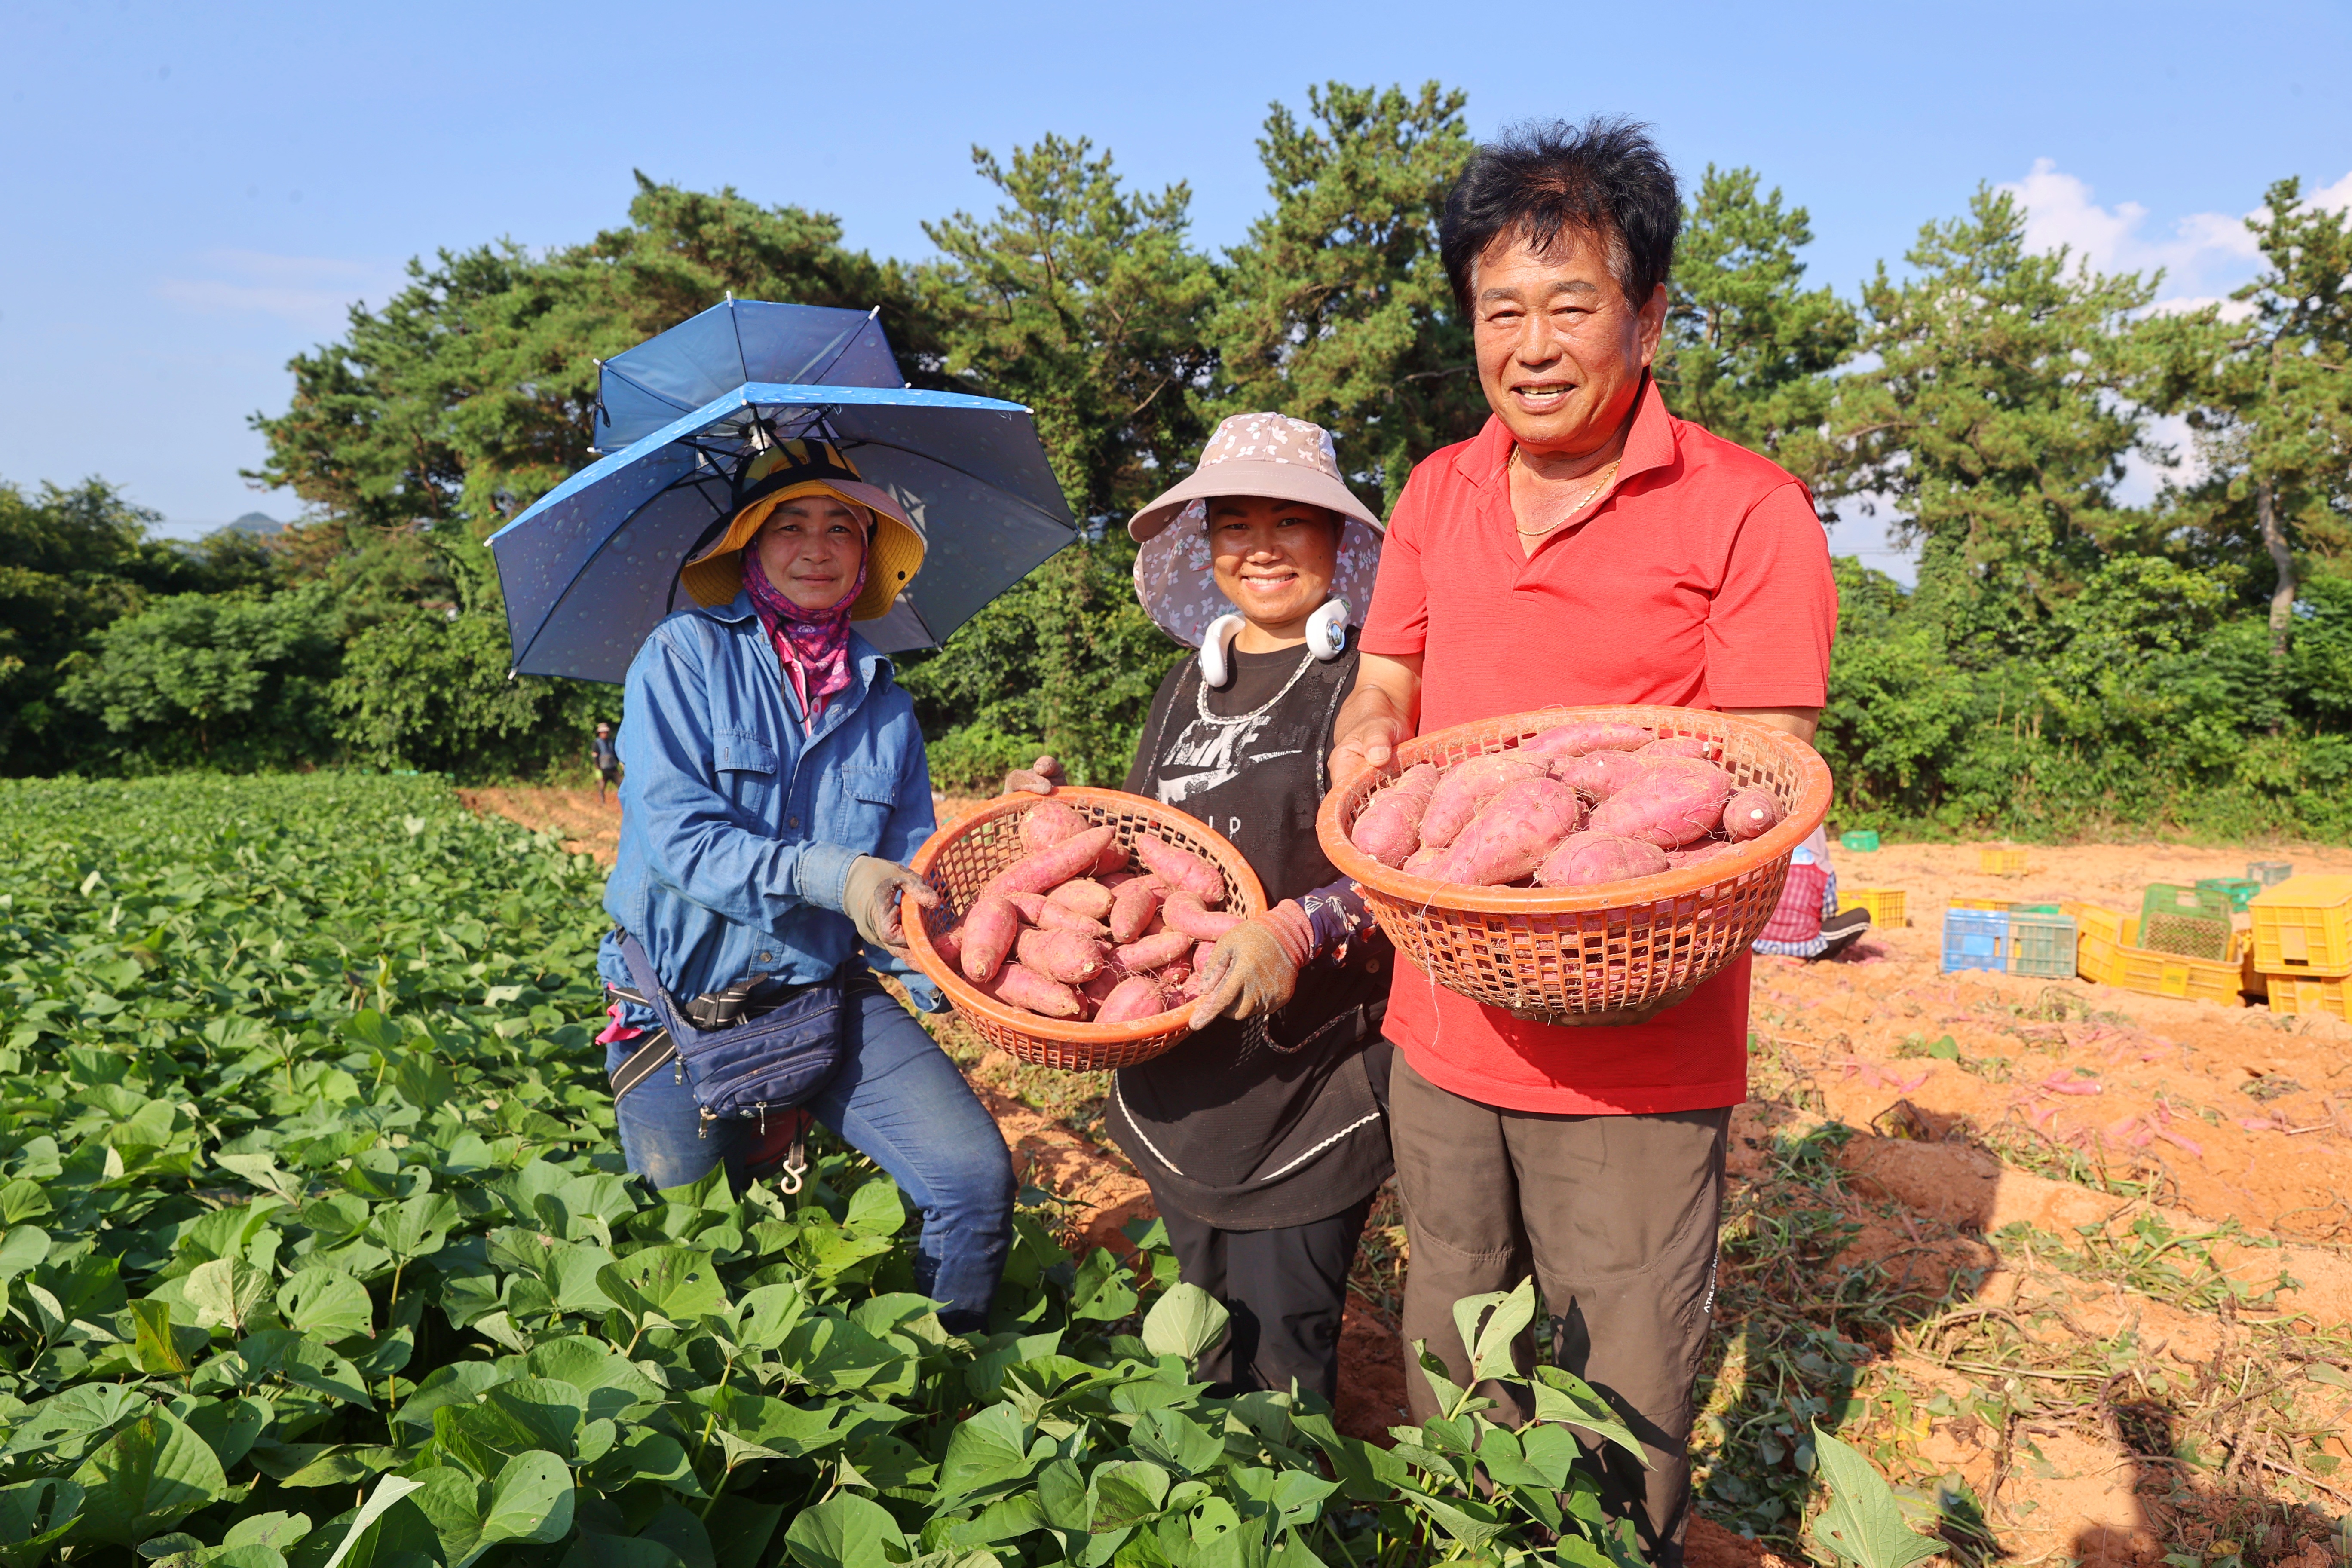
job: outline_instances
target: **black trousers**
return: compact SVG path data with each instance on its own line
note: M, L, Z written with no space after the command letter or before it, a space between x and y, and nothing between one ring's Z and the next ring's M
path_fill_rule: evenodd
M1349 1268L1373 1199L1370 1194L1339 1214L1301 1226L1235 1232L1217 1228L1161 1203L1160 1209L1184 1281L1203 1289L1224 1305L1231 1316L1224 1339L1203 1356L1197 1370L1221 1394L1297 1387L1336 1398L1339 1342Z

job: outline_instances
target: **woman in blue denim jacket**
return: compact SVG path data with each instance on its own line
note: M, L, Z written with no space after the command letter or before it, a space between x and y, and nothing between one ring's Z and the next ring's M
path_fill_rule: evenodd
M923 1214L915 1288L945 1303L940 1319L954 1332L982 1328L1008 1248L1014 1182L1003 1137L949 1058L874 978L873 967L903 977L919 1005L937 1011L943 1002L904 958L898 902L937 900L901 864L935 828L926 754L908 696L894 684L891 664L848 625L883 614L921 563L923 541L896 503L824 442L784 442L751 465L746 500L717 544L682 570L680 581L699 605L657 625L629 668L618 748L625 766L618 858L604 901L618 928L639 940L662 984L681 1004L730 994L751 1010L793 988L839 977L844 984L843 1065L805 1110L887 1171ZM738 1190L779 1163L803 1121L781 1113L770 1124L704 1119L682 1072L667 1066L624 1083L615 1106L628 1167L658 1189L694 1182L722 1163ZM616 1076L660 1026L649 1005L622 999L604 1037ZM635 991L615 932L600 949L599 975L624 998Z

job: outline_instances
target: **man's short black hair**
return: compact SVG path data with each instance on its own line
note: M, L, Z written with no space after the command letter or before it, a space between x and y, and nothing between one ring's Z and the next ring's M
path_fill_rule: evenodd
M1570 231L1591 235L1604 245L1612 269L1631 306L1639 310L1668 276L1681 220L1676 176L1644 124L1621 118L1594 117L1577 126L1562 120L1518 126L1479 150L1449 195L1441 226L1441 258L1465 313L1472 310L1473 274L1476 261L1500 237L1522 238L1539 252L1548 251Z

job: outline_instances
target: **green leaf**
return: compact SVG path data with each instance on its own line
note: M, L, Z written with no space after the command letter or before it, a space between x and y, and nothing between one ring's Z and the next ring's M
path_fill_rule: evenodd
M195 1312L198 1325L208 1329L226 1326L234 1333L242 1335L251 1316L271 1298L273 1283L269 1271L257 1267L241 1255L214 1259L198 1265L184 1279L182 1297Z
M305 1538L311 1531L311 1522L307 1515L275 1511L242 1517L229 1525L220 1543L225 1547L265 1545L283 1551Z
M1911 1531L1888 1484L1856 1449L1816 1427L1812 1428L1820 1473L1829 1490L1829 1502L1809 1529L1811 1539L1828 1553L1858 1568L1907 1568L1944 1551L1942 1541Z
M203 1401L182 1414L189 1427L204 1439L226 1471L246 1458L275 1414L269 1402L247 1395L229 1399Z
M157 1410L124 1426L87 1459L72 1479L84 1492L82 1535L91 1540L127 1546L156 1534L227 1491L226 1477L211 1447L182 1422Z
M1160 1408L1145 1412L1130 1429L1129 1445L1138 1455L1155 1461L1185 1475L1205 1475L1223 1465L1225 1454L1223 1439L1174 1409Z
M464 1568L488 1549L504 1542L548 1542L559 1540L571 1530L574 1492L568 1470L552 1453L534 1451L513 1456L492 1480L478 1481L464 1470L443 1465L425 1469L415 1477L422 1485L413 1500L439 1536L446 1568Z
M1071 1317L1083 1321L1115 1321L1132 1314L1139 1301L1127 1269L1106 1248L1096 1247L1078 1268L1071 1290Z
M1537 1421L1563 1423L1590 1432L1630 1454L1646 1468L1653 1467L1642 1444L1602 1397L1583 1380L1555 1365L1538 1365L1533 1388Z
M1535 1310L1535 1283L1531 1275L1512 1291L1470 1296L1455 1301L1452 1313L1463 1343L1471 1352L1471 1384L1492 1379L1512 1379L1517 1375L1513 1354L1515 1339L1532 1321Z
M785 1536L790 1555L804 1568L883 1568L893 1560L887 1552L906 1553L908 1543L891 1515L877 1503L852 1493L840 1493L795 1517Z
M141 1371L152 1375L177 1377L186 1374L192 1365L190 1355L209 1339L199 1331L192 1331L200 1336L192 1346L183 1346L174 1332L169 1302L144 1299L130 1305L134 1321L133 1356Z
M19 1226L9 1230L5 1238L0 1238L0 1280L5 1280L39 1264L48 1253L51 1243L47 1232L33 1226Z
M419 1194L395 1205L374 1209L367 1233L397 1260L406 1260L436 1252L445 1244L447 1231L463 1218L454 1201L445 1194Z
M354 1336L373 1333L373 1307L366 1289L349 1274L325 1267L314 1266L299 1269L278 1291L278 1307L289 1325L331 1343Z
M938 1484L940 1505L1012 1480L1025 1479L1034 1468L1027 1453L1028 1430L1012 1405L994 1405L955 1426L941 1467Z
M7 1568L32 1568L49 1555L52 1547L72 1529L83 1505L83 1489L74 1482L54 1476L0 1488L0 1564Z
M873 1237L896 1236L905 1223L905 1211L897 1184L886 1176L867 1181L852 1194L843 1224L845 1228Z
M638 1323L654 1317L676 1326L691 1326L705 1313L717 1311L726 1304L724 1291L710 1254L698 1247L676 1246L646 1248L599 1269L595 1278L604 1293Z
M387 1475L381 1478L373 1489L353 1516L341 1541L320 1568L339 1568L342 1562L379 1524L391 1508L421 1489L423 1483L412 1479Z
M1163 1294L1144 1319L1141 1338L1153 1355L1173 1354L1191 1365L1223 1334L1229 1316L1225 1308L1205 1291L1189 1283L1180 1283Z

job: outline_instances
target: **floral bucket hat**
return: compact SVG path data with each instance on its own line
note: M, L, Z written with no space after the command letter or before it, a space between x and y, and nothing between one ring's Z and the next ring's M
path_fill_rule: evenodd
M1359 624L1369 608L1379 560L1383 526L1343 482L1330 434L1315 424L1269 412L1229 416L1216 427L1192 474L1149 502L1129 523L1130 536L1141 545L1133 572L1138 598L1153 622L1179 641L1198 647L1213 621L1236 608L1215 585L1206 526L1207 503L1218 497L1248 496L1304 502L1325 508L1343 519L1330 595L1348 601L1350 624Z

